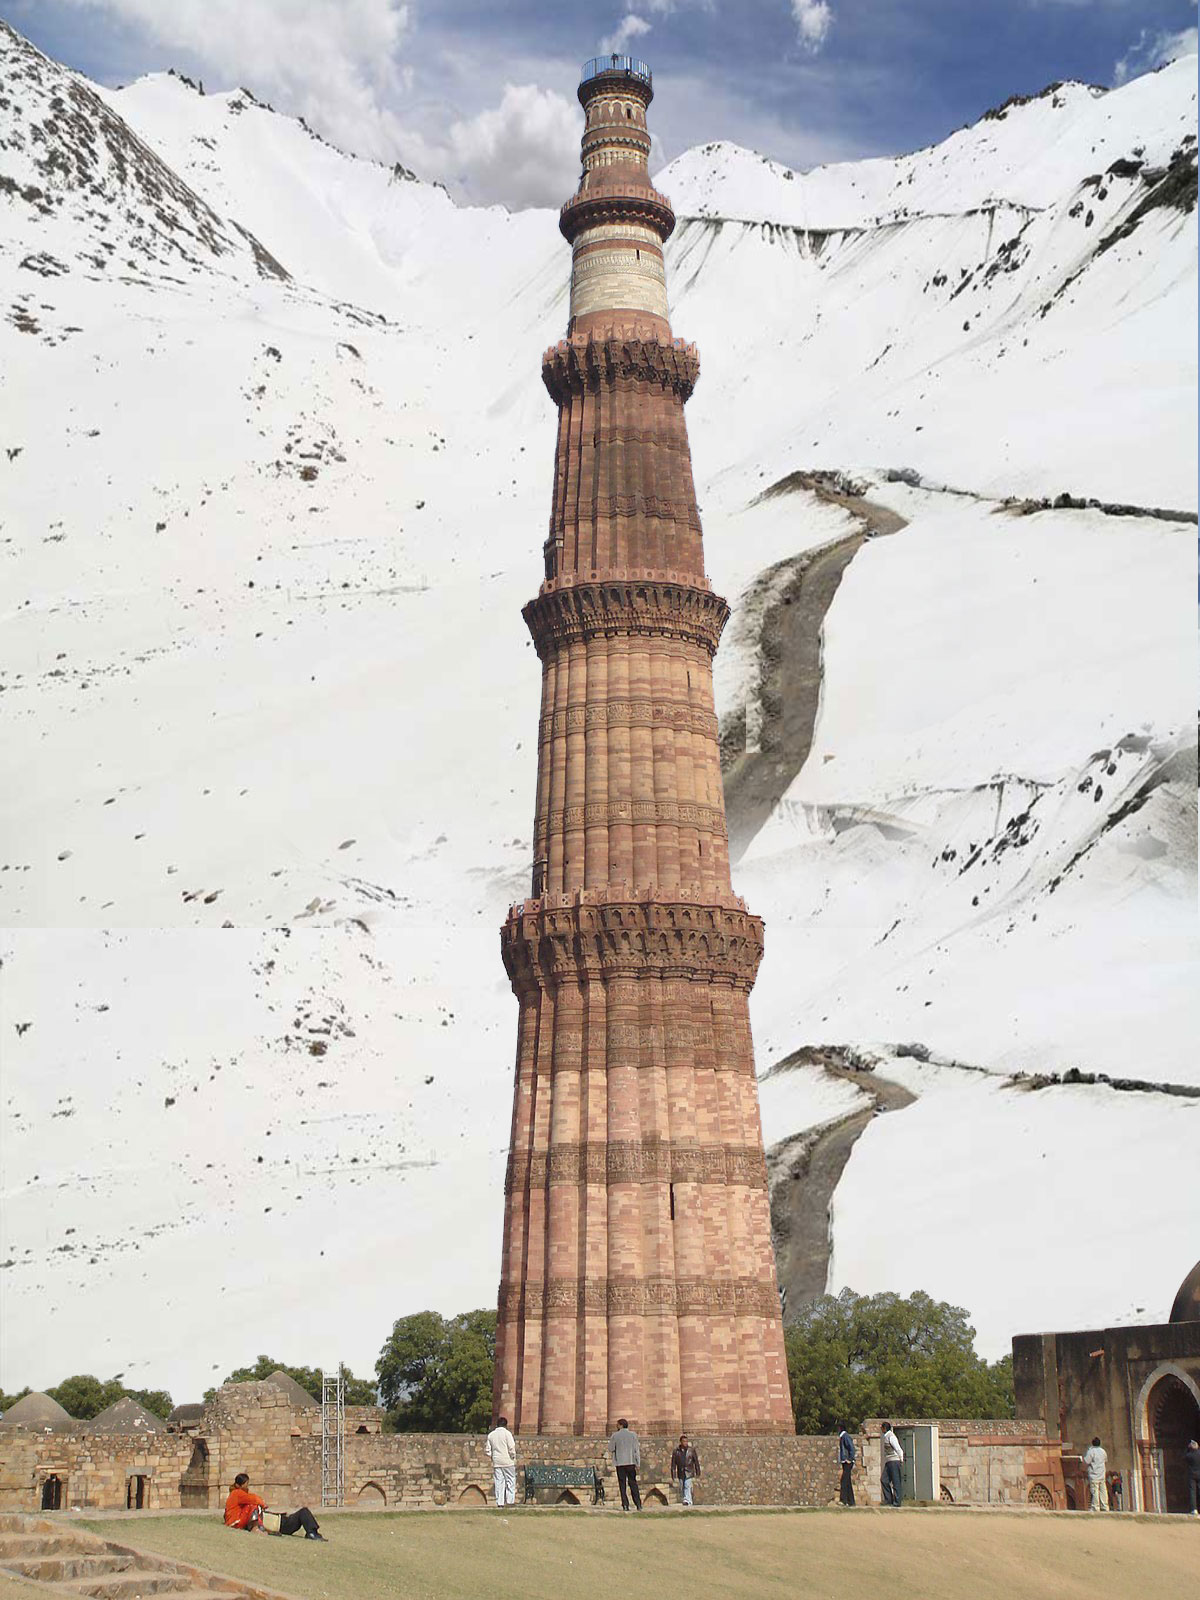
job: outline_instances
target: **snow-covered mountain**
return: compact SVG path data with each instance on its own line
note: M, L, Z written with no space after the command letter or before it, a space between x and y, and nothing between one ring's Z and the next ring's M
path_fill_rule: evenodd
M490 1303L495 1291L515 1012L498 959L497 925L528 882L539 673L519 612L536 587L554 444L538 358L565 326L568 258L551 213L457 207L441 188L338 151L245 92L209 96L170 74L109 92L57 66L0 23L0 690L0 1042L5 1124L2 1385L50 1383L70 1369L117 1370L188 1396L254 1353L367 1368L396 1314ZM969 1306L991 1355L1018 1329L1161 1315L1196 1251L1190 1175L1200 1101L1160 1089L1011 1081L1016 1072L1198 1088L1195 910L1196 81L1184 62L1109 93L1063 84L912 156L792 173L728 144L688 152L657 177L681 218L668 257L675 331L699 342L705 370L688 414L711 576L736 607L717 670L730 768L768 774L735 886L768 921L768 953L752 1003L763 1072L810 1044L867 1057L917 1098L863 1133L832 1199L830 1285L926 1290ZM769 1072L763 1118L772 1145L856 1109L864 1090L809 1064ZM819 699L781 674L779 636L820 658Z

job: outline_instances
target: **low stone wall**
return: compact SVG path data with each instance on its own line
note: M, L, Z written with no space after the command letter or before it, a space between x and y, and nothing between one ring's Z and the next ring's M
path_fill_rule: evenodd
M346 1440L345 1473L346 1503L407 1508L481 1504L492 1497L492 1472L481 1435L349 1435ZM822 1505L837 1497L836 1439L825 1437L697 1436L693 1441L700 1457L701 1474L695 1485L695 1503L717 1505ZM615 1470L605 1456L605 1437L518 1436L518 1498L523 1494L522 1465L539 1463L598 1468L610 1504L619 1503ZM676 1438L642 1437L639 1482L644 1501L665 1502L671 1498L670 1459ZM318 1505L321 1491L320 1439L294 1439L293 1500ZM544 1492L538 1498L556 1500L568 1494L583 1503L591 1500L588 1490Z
M141 1475L144 1507L220 1510L236 1473L248 1472L253 1488L275 1509L322 1503L320 1408L293 1405L285 1392L264 1382L224 1385L207 1407L200 1432L124 1435L77 1433L58 1434L0 1430L0 1509L39 1511L42 1485L52 1471L62 1481L62 1507L124 1508L130 1477ZM421 1508L480 1505L492 1500L492 1475L482 1435L382 1434L377 1408L346 1408L345 1485L347 1506ZM1036 1422L1007 1419L965 1421L937 1419L940 1486L959 1504L1028 1504L1066 1505L1060 1445ZM837 1500L839 1474L836 1437L714 1435L693 1438L702 1464L694 1496L698 1505L825 1505ZM619 1503L615 1470L607 1460L605 1437L517 1436L519 1467L533 1462L597 1468L610 1505ZM644 1500L653 1505L673 1499L668 1466L676 1438L642 1436L639 1480ZM859 1501L880 1502L879 1422L864 1424L854 1482ZM540 1491L540 1500L591 1499L584 1491Z
M53 1474L61 1485L61 1509L121 1509L127 1505L130 1478L142 1478L142 1500L144 1509L179 1508L181 1479L192 1456L192 1441L173 1434L136 1434L40 1433L6 1430L0 1438L0 1511L40 1511L44 1484Z
M958 1504L1040 1505L1046 1508L1065 1509L1060 1444L1047 1436L1042 1428L1020 1419L895 1419L894 1427L933 1426L938 1430L938 1452L941 1499ZM882 1503L880 1421L868 1420L859 1443L859 1457L863 1470L855 1475L856 1495L872 1504Z

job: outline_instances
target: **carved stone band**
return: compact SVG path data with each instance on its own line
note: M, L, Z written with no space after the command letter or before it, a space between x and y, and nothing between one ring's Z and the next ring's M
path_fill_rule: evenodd
M544 660L555 648L596 637L628 635L670 637L701 646L710 656L715 655L719 639L730 612L725 600L711 592L688 585L661 581L608 580L603 582L576 584L542 593L522 609L539 657Z
M550 737L598 726L653 726L694 733L706 738L717 739L719 728L717 716L701 709L659 701L608 700L569 707L542 717L539 724L539 743Z
M722 1184L767 1189L766 1159L760 1147L727 1145L706 1147L680 1145L667 1141L627 1141L552 1144L549 1150L512 1151L505 1180L506 1194L558 1183L581 1185L629 1182Z
M698 534L703 532L698 510L693 500L679 501L655 494L630 493L606 496L593 495L579 507L572 508L570 514L552 515L549 526L552 538L561 535L568 526L591 525L601 518L639 517L645 519L653 518L686 525Z
M594 825L657 823L690 826L722 837L726 836L726 823L723 809L686 802L660 801L618 801L614 802L597 802L546 813L534 819L538 837L542 838L579 828Z
M502 957L517 996L567 980L627 977L694 978L727 983L746 992L752 987L763 952L763 922L746 911L713 905L653 901L548 907L535 900L511 909L501 935Z
M559 232L571 243L582 230L604 224L629 221L639 222L651 227L664 243L675 226L674 212L667 199L648 185L616 184L607 185L593 184L586 194L578 194L560 208Z
M695 346L679 341L612 337L567 339L550 348L543 357L542 374L545 385L556 405L564 403L572 393L579 393L623 380L644 383L671 390L686 402L693 391L699 375L699 357Z
M650 1278L636 1282L608 1279L551 1279L546 1282L502 1283L500 1287L498 1309L501 1321L511 1322L538 1316L595 1314L600 1315L732 1316L775 1317L779 1315L778 1291L774 1284L746 1277L729 1279L699 1278Z

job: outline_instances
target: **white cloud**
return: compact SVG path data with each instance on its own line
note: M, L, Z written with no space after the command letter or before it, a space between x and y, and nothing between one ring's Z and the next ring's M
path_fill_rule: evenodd
M600 41L599 49L601 54L624 53L631 42L651 31L651 24L639 15L630 12L622 20L615 30Z
M499 105L450 126L447 154L470 197L481 202L500 201L512 207L540 205L558 207L575 189L579 173L579 146L583 117L577 105L555 92L528 85L506 85Z
M1164 30L1156 31L1144 29L1126 54L1115 63L1113 77L1114 85L1119 86L1133 78L1189 55L1196 55L1198 51L1198 28L1194 26L1174 32Z
M404 136L393 108L403 89L403 69L397 55L409 26L409 7L400 0L68 0L72 4L138 28L148 40L164 48L184 51L228 84L243 84L284 111L304 117L314 128L350 150L382 159L395 159Z
M820 50L824 44L833 20L833 12L828 0L791 0L791 7L800 42L804 48L814 53Z

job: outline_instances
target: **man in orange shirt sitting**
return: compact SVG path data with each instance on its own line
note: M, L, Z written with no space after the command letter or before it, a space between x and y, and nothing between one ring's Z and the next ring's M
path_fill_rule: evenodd
M240 1473L235 1477L233 1486L225 1504L224 1519L226 1527L247 1531L264 1531L262 1515L267 1503L248 1489L249 1479L247 1473ZM307 1539L324 1541L315 1518L307 1506L303 1506L296 1512L281 1514L279 1531L280 1535L291 1535L303 1527Z

